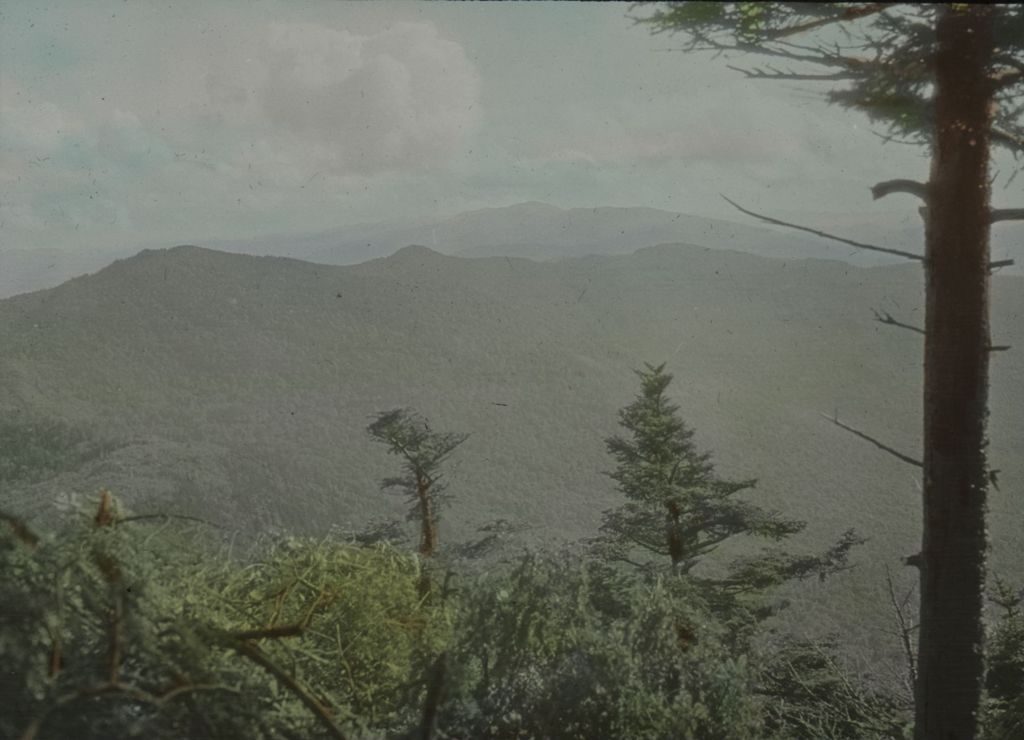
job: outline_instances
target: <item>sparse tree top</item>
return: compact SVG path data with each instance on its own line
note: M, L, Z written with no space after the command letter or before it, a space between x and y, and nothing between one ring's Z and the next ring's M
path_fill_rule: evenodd
M824 96L828 102L865 112L871 120L883 124L893 138L924 144L932 142L932 99L937 48L935 29L938 13L964 11L970 4L886 3L716 2L641 3L655 6L648 14L638 13L637 20L650 26L653 31L685 34L684 51L705 50L725 55L750 54L765 58L764 64L737 69L753 79L796 80L827 83ZM996 102L990 133L991 141L1018 155L1024 152L1024 97L1024 10L1020 4L989 5L994 49L988 75Z

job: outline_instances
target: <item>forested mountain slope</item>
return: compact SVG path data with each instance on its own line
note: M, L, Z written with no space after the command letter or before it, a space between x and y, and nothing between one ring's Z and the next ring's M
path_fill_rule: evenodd
M865 269L823 260L784 261L682 245L665 245L622 256L593 256L548 263L503 257L473 259L445 256L424 247L408 247L389 257L346 268L229 254L191 247L145 252L57 288L0 301L0 404L4 418L16 421L57 418L116 443L117 449L48 480L6 484L3 505L39 517L55 501L107 485L134 510L192 514L245 530L358 530L374 518L403 516L400 498L381 492L378 480L394 473L395 463L364 432L374 411L413 405L438 429L469 432L449 476L454 500L442 523L442 541L470 537L476 525L499 518L526 524L530 541L592 536L603 510L618 502L602 440L617 429L617 411L635 395L634 367L667 361L677 403L726 476L759 478L758 500L810 521L804 542L820 546L851 525L872 539L858 557L867 566L843 586L851 600L880 585L879 566L915 551L919 535L917 471L832 425L821 414L838 417L913 455L919 454L921 337L873 320L873 308L912 324L921 322L921 275L918 265ZM994 357L990 456L1002 489L992 494L993 569L1020 573L1024 430L1019 420L1024 371L1017 348L1024 347L1022 278L995 277L994 340L1015 347Z

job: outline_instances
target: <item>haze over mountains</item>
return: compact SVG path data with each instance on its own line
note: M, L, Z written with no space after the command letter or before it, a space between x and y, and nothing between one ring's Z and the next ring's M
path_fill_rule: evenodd
M444 254L467 256L519 256L542 261L591 254L627 254L637 249L664 243L686 243L784 259L817 258L838 260L861 266L892 264L898 260L794 232L774 230L737 213L736 221L720 220L648 208L618 208L608 207L564 209L532 201L502 208L481 209L422 224L381 224L341 228L321 233L262 236L244 239L206 242L205 246L237 253L285 256L324 264L347 265L385 256L411 244L424 244ZM55 286L75 276L96 271L116 260L134 254L137 249L90 252L56 248L45 250L0 249L0 298ZM885 246L919 253L923 236L919 226L855 221L831 229L840 235ZM999 223L993 233L993 254L998 258L1015 255L1024 239L1024 225ZM1013 267L1006 272L1019 273L1021 268Z

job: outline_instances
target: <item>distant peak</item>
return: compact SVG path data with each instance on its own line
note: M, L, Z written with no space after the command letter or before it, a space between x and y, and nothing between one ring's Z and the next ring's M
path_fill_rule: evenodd
M558 212L562 211L563 209L554 205L539 201L527 201L508 206L509 209L517 209L542 210Z
M562 208L546 203L538 201L526 201L505 206L489 207L464 212L452 218L458 220L477 217L483 215L503 213L510 214L546 214L550 215L565 212Z
M191 254L203 252L212 252L212 250L194 245L186 244L182 244L166 248L149 248L139 251L136 256L141 257L184 254Z
M441 253L422 245L412 244L398 250L391 255L388 259L407 259L411 258L428 259L443 257Z

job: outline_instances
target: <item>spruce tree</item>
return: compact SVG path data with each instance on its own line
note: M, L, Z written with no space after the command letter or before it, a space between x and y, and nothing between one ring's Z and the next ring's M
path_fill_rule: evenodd
M861 247L919 260L923 264L926 289L922 460L896 455L922 468L923 516L920 586L921 591L915 738L976 738L984 668L982 611L987 543L985 521L989 473L986 455L989 354L996 349L989 336L989 273L1000 264L990 260L989 239L991 225L1024 218L1024 208L992 208L990 194L990 150L997 145L1019 156L1024 150L1024 11L1020 4L918 3L670 2L643 18L655 31L684 32L691 50L707 50L719 54L750 54L767 59L772 66L744 70L748 77L769 80L800 80L823 85L826 101L864 113L893 136L930 147L931 169L927 183L898 178L876 184L871 190L874 199L902 192L922 199L926 244L923 256L872 246L754 214L764 220L801 229Z
M705 558L730 539L744 536L779 542L801 531L806 523L756 505L737 494L754 489L756 480L725 480L717 474L708 453L699 450L693 440L694 432L681 418L679 407L668 398L667 390L674 377L662 366L647 365L637 372L642 388L633 402L620 411L620 422L626 434L609 438L605 444L617 467L609 473L628 502L605 513L603 526L611 559L657 569L659 562L680 575L690 575ZM795 556L773 549L731 561L725 576L701 575L696 579L720 591L734 594L760 591L792 578L826 574L844 566L850 548L861 541L853 532L849 532L832 548L821 556Z

